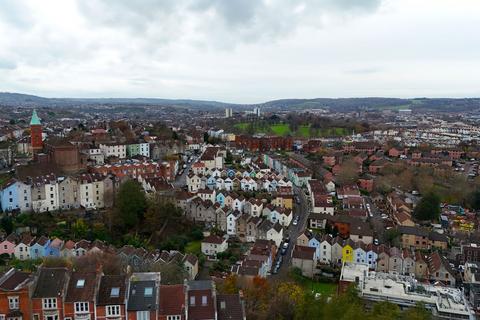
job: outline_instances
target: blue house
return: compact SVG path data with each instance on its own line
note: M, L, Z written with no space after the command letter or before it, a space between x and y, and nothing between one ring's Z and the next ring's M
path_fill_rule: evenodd
M222 208L225 204L225 195L221 192L219 192L216 196L216 202L218 202L221 206Z
M31 246L30 251L30 255L32 259L38 259L46 256L45 253L47 248L50 244L51 240L45 237L46 236L42 236Z
M2 211L5 212L11 211L19 208L17 189L16 182L14 179L12 179L8 181L2 186L2 190L0 190L0 203Z
M317 260L320 256L320 249L321 237L319 234L315 234L309 241L308 246L316 249L315 253L315 257Z
M45 249L45 257L60 257L60 253L63 243L63 241L57 238L53 239L55 240L49 241L49 242Z
M227 172L227 176L231 178L232 179L234 178L236 173L235 170L231 169L230 168Z
M0 205L1 211L6 212L17 210L21 212L25 212L31 210L31 195L30 186L18 180L14 179L10 179L1 187L0 192Z
M216 185L216 178L214 176L210 176L207 178L206 185L208 189L214 189Z

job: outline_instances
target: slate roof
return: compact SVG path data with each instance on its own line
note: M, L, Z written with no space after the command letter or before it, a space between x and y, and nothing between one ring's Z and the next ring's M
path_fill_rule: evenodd
M3 291L11 291L18 290L24 287L26 283L27 283L31 276L29 273L19 271L15 269L10 269L10 270L0 277L0 290Z
M68 270L65 268L41 268L38 275L37 284L33 293L32 298L43 298L63 296L65 290L65 286L68 279Z
M128 299L127 306L128 311L141 311L158 310L157 300L158 302L157 296L158 286L160 278L160 273L134 273L130 278L130 282ZM151 294L147 294L149 290L151 287Z

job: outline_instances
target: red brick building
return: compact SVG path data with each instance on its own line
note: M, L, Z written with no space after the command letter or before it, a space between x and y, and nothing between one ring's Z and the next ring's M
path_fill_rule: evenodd
M114 319L125 320L126 318L126 307L127 285L127 279L125 275L103 275L101 278L97 297L96 312L96 320Z
M30 124L31 142L32 153L36 154L37 153L42 152L43 147L42 130L42 126L39 118L36 112L36 110L33 110L33 111Z
M73 272L70 278L64 305L65 318L91 320L95 319L95 297L98 280L97 274L94 272L85 273Z
M54 164L60 169L64 171L71 172L86 169L87 156L81 153L78 147L67 141L59 139L50 139L44 143L44 152L47 154L49 162Z
M32 283L32 278L29 273L18 271L14 269L9 269L4 275L0 277L0 315L5 319L31 319L31 306L29 294L29 289Z
M66 294L69 278L69 274L67 268L40 268L37 273L34 290L31 298L33 319L54 320L64 319L64 307L63 302Z
M172 319L181 320L186 320L186 314L185 297L186 289L184 285L160 285L159 320L168 320Z
M263 136L255 136L241 135L237 135L235 139L235 143L238 148L248 149L250 151L259 151L282 150L293 150L293 137Z

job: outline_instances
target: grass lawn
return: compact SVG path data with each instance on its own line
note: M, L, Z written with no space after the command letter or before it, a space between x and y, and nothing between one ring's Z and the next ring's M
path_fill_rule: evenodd
M290 129L288 124L275 124L270 126L270 129L275 135L284 136L290 133Z
M310 136L310 126L304 125L303 126L299 126L298 131L297 129L296 135L299 136L307 138L311 137Z
M317 293L319 293L324 296L332 296L336 294L337 287L337 283L332 283L318 282L305 277L301 277L300 279L297 279L297 283L303 287L305 291Z
M195 240L197 241L192 241L187 244L185 248L185 252L197 255L201 253L201 240Z
M257 125L254 129L255 133L259 133L272 134L279 136L285 136L290 134L293 136L306 138L315 137L343 136L350 134L349 130L345 128L338 127L328 128L322 128L312 131L310 129L310 125L303 125L299 126L297 132L292 132L289 125L285 123L279 123L265 126ZM242 131L248 131L250 123L246 122L242 122L234 125L234 127Z

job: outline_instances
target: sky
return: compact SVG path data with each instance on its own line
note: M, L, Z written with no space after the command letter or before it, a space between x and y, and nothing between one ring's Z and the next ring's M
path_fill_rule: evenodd
M0 0L0 92L18 92L50 97L148 97L213 100L240 103L255 103L284 98L349 97L480 97L480 1L473 0L136 0Z

